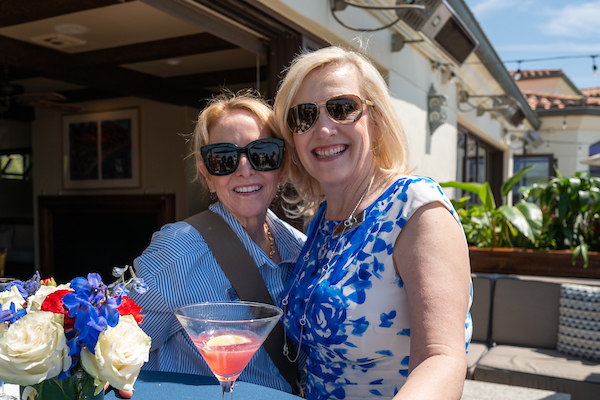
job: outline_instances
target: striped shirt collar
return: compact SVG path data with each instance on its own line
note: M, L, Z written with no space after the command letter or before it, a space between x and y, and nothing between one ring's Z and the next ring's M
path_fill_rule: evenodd
M291 227L286 228L278 217L268 208L266 219L280 254L281 263L295 263L301 250L302 246L290 231ZM277 266L260 248L250 237L243 227L231 214L223 204L222 202L218 201L209 206L210 210L223 218L237 235L251 255L257 265L268 264L275 269Z

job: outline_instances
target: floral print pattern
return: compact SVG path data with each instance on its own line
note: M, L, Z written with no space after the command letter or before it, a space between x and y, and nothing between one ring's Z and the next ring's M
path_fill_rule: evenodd
M282 305L285 313L283 322L287 332L308 353L307 399L328 399L392 398L403 384L408 374L410 342L410 328L406 294L402 280L398 276L393 264L393 246L402 228L417 209L431 202L441 202L458 219L455 211L439 185L428 177L410 176L398 180L376 201L366 209L363 223L341 236L332 237L333 228L341 222L324 220L326 202L322 204L308 231L308 239L286 289ZM465 321L465 349L469 344L472 332L471 316L468 312Z

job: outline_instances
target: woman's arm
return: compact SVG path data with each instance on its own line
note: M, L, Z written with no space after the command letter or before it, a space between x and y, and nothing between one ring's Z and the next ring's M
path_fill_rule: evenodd
M465 344L465 320L468 310L470 291L470 265L467 245L461 227L448 210L439 201L420 207L407 222L396 241L393 256L397 271L402 279L407 292L411 331L411 343L409 367L409 378L394 399L398 400L403 399L460 399L462 393L467 366Z

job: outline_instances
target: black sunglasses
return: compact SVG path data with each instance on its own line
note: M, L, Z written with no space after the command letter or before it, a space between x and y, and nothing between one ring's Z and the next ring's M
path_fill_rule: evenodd
M304 103L293 106L288 110L287 122L290 129L293 133L302 134L310 130L319 117L319 108L324 106L331 121L341 124L353 124L361 118L363 111L363 104L373 106L372 101L361 99L355 95L341 95L326 100L324 104L320 105L316 103Z
M245 153L252 167L257 171L270 171L280 168L285 145L284 140L276 138L270 138L256 140L241 148L234 144L230 143L220 143L212 144L201 147L201 154L204 160L206 168L211 175L223 176L233 173L237 168L239 164L240 155Z

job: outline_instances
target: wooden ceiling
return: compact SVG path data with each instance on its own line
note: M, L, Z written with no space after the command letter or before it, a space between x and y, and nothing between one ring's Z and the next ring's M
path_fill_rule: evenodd
M297 32L256 0L28 0L24 1L0 1L0 66L8 67L8 82L24 86L25 92L50 91L61 93L72 103L125 96L134 96L179 105L201 107L203 100L224 86L232 89L261 86L261 91L273 92L274 88L266 88L269 74L278 75L280 71L269 71L269 49L273 40L298 36ZM56 48L36 42L35 37L44 34L57 34L64 25L86 28L74 34L68 31L66 36L85 43L79 46ZM202 18L193 18L195 8L209 23L203 26ZM255 45L244 48L244 36ZM214 20L206 19L212 12Z

